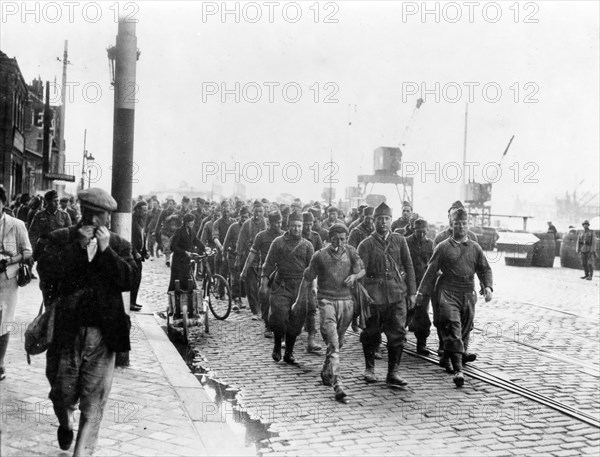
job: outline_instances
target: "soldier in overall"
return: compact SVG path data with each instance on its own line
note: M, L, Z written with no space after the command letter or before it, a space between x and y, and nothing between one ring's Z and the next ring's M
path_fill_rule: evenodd
M284 234L281 228L282 218L279 211L273 211L268 214L268 228L258 233L255 238L243 268L241 275L242 281L248 285L248 274L251 270L255 275L256 284L258 284L258 276L253 272L260 271L265 261L271 245L275 239ZM273 333L270 328L268 319L269 313L269 305L270 295L268 289L259 294L259 300L261 308L261 317L265 325L264 337L268 338L273 338ZM254 315L253 319L258 320Z
M293 352L296 339L301 332L306 318L307 308L305 299L293 313L291 308L297 296L304 272L307 267L314 252L312 244L301 236L302 228L302 216L296 212L292 212L288 219L288 231L281 236L275 239L270 247L262 269L261 286L261 294L266 295L267 291L269 278L276 272L270 290L270 295L269 325L274 334L274 346L272 357L278 363L281 359L281 345L284 334L286 344L284 361L289 364L296 364Z
M315 294L309 294L307 298L308 302L307 315L305 326L308 334L307 352L316 352L321 350L323 348L316 341L316 314L317 304ZM312 227L314 223L314 215L308 211L303 213L302 212L303 221L302 236L312 243L315 252L319 251L324 246L320 235L316 232L312 231Z
M411 255L416 279L416 284L420 284L427 268L427 265L433 253L433 241L427 237L427 233L428 225L426 220L419 218L414 223L414 233L405 238ZM426 343L430 333L431 323L428 312L430 297L426 295L422 297L420 305L415 307L414 311L412 329L417 340L417 353L424 355L430 355Z
M580 254L582 264L584 272L584 276L581 279L593 280L593 271L594 259L596 255L596 241L594 232L589 228L590 224L588 220L584 220L582 224L584 231L579 234L576 243L576 252Z
M407 244L404 237L391 231L392 210L387 204L381 203L375 210L375 231L358 246L359 257L363 260L366 272L364 286L371 298L370 315L360 336L364 354L366 367L363 378L369 383L376 382L374 350L378 343L382 331L386 334L388 353L388 371L386 382L391 387L403 387L408 383L400 377L400 365L406 334L406 321L408 306L414 307L416 287L414 270Z
M312 256L309 266L305 271L296 302L292 307L292 312L299 308L309 287L317 279L318 285L317 298L319 306L320 322L320 330L324 340L327 344L326 356L321 373L321 377L324 385L333 386L336 400L345 402L346 393L341 382L341 371L339 357L340 350L343 345L345 332L350 324L354 313L354 303L350 288L356 280L364 276L365 272L363 265L357 251L354 247L346 245L348 230L343 224L333 224L329 230L329 245ZM315 295L313 290L310 295Z
M453 236L439 244L435 249L417 293L417 306L422 305L424 296L430 295L439 269L443 273L437 282L436 290L439 307L439 323L445 348L439 365L447 366L447 360L451 361L455 375L454 382L457 387L464 385L464 376L462 372L463 357L466 352L465 343L473 326L477 297L474 287L474 274L478 275L483 284L486 303L492 299L493 281L491 269L481 247L467 236L468 217L465 209L459 208L451 212Z

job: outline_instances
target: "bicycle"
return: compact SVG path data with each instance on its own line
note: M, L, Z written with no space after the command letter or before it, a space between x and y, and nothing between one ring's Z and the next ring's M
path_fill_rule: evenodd
M221 275L216 273L212 273L208 260L209 258L221 254L215 249L208 251L203 255L193 254L192 257L194 264L191 276L195 279L199 270L200 274L200 279L202 280L203 302L207 303L214 317L219 320L226 320L232 309L232 295L231 288L228 281Z
M189 329L193 316L203 317L205 332L209 333L209 327L207 315L208 311L205 304L202 299L202 292L196 289L186 290L181 290L179 280L175 280L175 291L168 291L169 300L166 312L167 328L167 333L171 335L175 326L176 315L175 311L179 308L181 315L183 339L185 344L189 344ZM198 301L202 302L202 310L199 309ZM190 317L189 309L193 310Z

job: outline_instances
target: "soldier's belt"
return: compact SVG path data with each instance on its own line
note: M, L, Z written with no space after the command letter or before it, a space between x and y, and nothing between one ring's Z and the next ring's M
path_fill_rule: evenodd
M380 275L374 276L368 276L367 275L366 280L372 282L385 280L390 279L394 279L398 278L398 274L395 272L391 272Z
M460 276L449 274L443 274L442 277L443 279L447 279L455 281L470 282L474 281L474 275L470 275Z

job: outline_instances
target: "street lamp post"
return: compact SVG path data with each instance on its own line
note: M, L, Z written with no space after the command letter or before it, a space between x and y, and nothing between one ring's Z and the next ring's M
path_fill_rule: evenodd
M85 189L86 171L88 176L88 188L90 187L91 177L91 170L86 170L86 161L88 162L95 160L92 154L87 151L86 146L87 128L84 131L84 144L83 148L82 169L82 173L80 185L81 186L81 190Z

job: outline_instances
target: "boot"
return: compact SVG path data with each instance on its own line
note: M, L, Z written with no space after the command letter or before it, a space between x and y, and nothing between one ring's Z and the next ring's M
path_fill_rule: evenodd
M400 363L402 355L402 348L396 348L388 347L388 372L386 382L390 387L402 387L408 384L404 379L400 377Z
M345 404L348 403L347 398L347 394L344 390L341 381L338 377L334 377L334 389L336 402L337 401Z
M446 372L450 374L454 373L454 371L451 365L450 359L450 355L449 353L444 351L439 361L439 365L446 370Z
M316 352L321 350L323 347L315 342L316 337L316 333L315 333L310 334L309 332L308 338L308 342L306 350L308 352Z
M296 337L290 337L286 335L286 346L284 355L283 360L288 364L292 365L296 365L297 363L295 360L293 353Z
M379 343L374 350L374 358L380 360L382 359L381 349L381 345Z
M328 386L333 386L331 371L331 367L329 363L329 360L326 360L323 365L321 372L321 377L323 385Z
M473 353L468 353L466 352L462 354L462 364L464 365L468 363L468 362L472 362L476 360L477 356L477 354Z
M452 353L451 356L452 365L453 365L455 373L453 381L457 387L462 387L464 383L464 376L462 370L462 353Z
M378 381L375 375L375 361L374 352L372 348L368 348L363 344L363 351L365 359L365 364L366 366L365 371L363 376L365 381L368 383L374 383Z
M279 336L275 336L274 344L274 348L272 354L273 360L278 363L281 359L281 337Z
M430 355L430 351L427 349L426 340L424 339L417 339L417 347L416 352L421 355L427 356Z
M438 337L438 350L437 350L439 358L440 356L441 358L444 352L444 345L443 341L442 332L438 329L436 328L437 333Z

